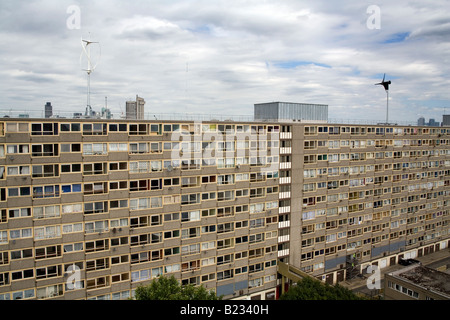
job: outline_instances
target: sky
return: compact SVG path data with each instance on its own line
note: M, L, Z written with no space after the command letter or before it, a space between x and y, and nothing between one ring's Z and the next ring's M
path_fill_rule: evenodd
M154 114L190 114L253 115L253 104L276 101L328 104L329 118L361 121L386 120L386 94L382 86L376 85L384 76L392 81L389 92L389 121L416 121L421 116L441 121L443 113L450 114L450 4L449 0L395 1L371 1L229 0L130 0L0 0L0 113L15 112L43 112L45 103L51 101L55 113L85 112L87 96L87 61L83 51L81 38L100 42L90 45L92 65L96 65L90 77L92 109L98 111L107 104L114 114L124 113L126 100L135 100L137 94L146 100L145 111L148 117Z

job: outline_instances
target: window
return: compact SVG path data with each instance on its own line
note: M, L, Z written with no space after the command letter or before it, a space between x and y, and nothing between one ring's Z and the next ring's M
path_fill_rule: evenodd
M181 205L186 205L199 203L200 201L200 194L189 194L185 195L182 195L181 198Z
M58 149L59 151L58 144L38 144L36 145L32 145L31 148L32 153L32 157L41 157L58 156L59 154Z
M40 259L44 259L56 257L60 257L61 255L61 246L59 245L55 246L51 246L38 248L35 249L35 258L36 260Z
M181 214L181 222L185 222L198 221L200 220L200 212L199 210L195 210L197 211L183 212Z
M55 177L59 176L59 165L55 164L50 164L52 165L33 165L32 168L32 176L33 178L44 177ZM28 172L29 174L29 170L28 168Z
M84 203L84 214L103 213L108 212L108 202L106 201L102 202L96 202Z
M91 143L87 144L83 144L83 155L106 155L107 153L107 144L105 143L95 143L89 144Z
M104 163L92 163L84 164L83 167L83 174L86 175L90 175L107 174L107 164L106 162Z
M12 251L11 252L11 260L23 259L28 258L32 258L33 256L33 250L31 249L22 249L24 250Z
M96 252L100 251L109 250L109 240L107 239L101 239L103 240L99 240L88 242L86 242L86 247L85 252L87 253L92 252Z
M221 201L234 200L234 190L230 190L228 191L221 191L217 192L217 201Z
M105 123L83 123L83 135L107 135L107 124Z
M103 221L85 222L85 232L86 234L90 233L99 232L97 233L108 231L108 220L105 220Z
M23 228L25 229L20 229L10 230L10 234L9 235L11 240L18 239L31 238L32 236L32 228Z
M78 213L83 211L83 207L81 203L76 203L74 204L70 204L62 205L62 211L64 214L69 213Z
M20 280L34 277L34 270L32 269L26 269L28 270L23 270L19 271L11 272L11 279L12 281L16 280Z
M119 124L109 124L109 132L127 132L127 125L126 123L123 123Z
M77 223L73 224L64 224L63 227L63 234L74 233L78 232L82 232L83 231L83 227L82 223Z
M227 279L232 278L233 278L233 274L234 270L232 269L228 269L230 270L225 270L217 273L217 279L218 281ZM249 282L250 284L250 281Z
M218 224L217 227L217 232L218 234L227 232L231 232L234 231L234 223L232 222L230 223Z
M218 185L234 184L234 174L228 174L226 175L219 175L218 178Z
M40 268L36 268L36 279L44 279L60 276L62 275L61 269L62 271L61 265L56 265L52 266L49 266Z
M7 122L6 125L6 132L28 132L29 128L29 124L27 123L21 123L11 122Z
M92 289L107 287L110 285L110 276L103 276L93 279L87 279L86 282L86 288L87 290Z
M25 196L29 196L30 194L30 187L16 187L12 188L8 188L8 197L14 197Z
M234 216L234 207L226 207L222 208L217 208L217 217L220 218L225 217L229 217Z
M82 243L65 244L64 247L64 252L67 253L79 251L83 251L83 243L81 242Z
M195 254L200 252L200 244L196 243L198 244L194 244L183 246L181 248L181 253L182 255L186 255Z
M0 231L0 243L3 244L8 243L8 235L7 237L8 232L6 231Z
M81 172L81 164L73 163L75 164L61 164L61 173L70 173Z
M59 197L59 185L46 185L44 186L39 186L33 187L33 198L35 199L40 198L44 198Z
M67 185L61 185L61 192L64 193L72 193L81 192L81 184L69 184Z
M29 145L25 144L20 144L18 145L7 145L6 148L6 153L9 154L28 154L29 152Z
M34 207L33 208L33 215L34 219L40 219L49 218L60 217L60 209L59 205L52 205L54 206Z
M31 123L31 135L58 135L58 123Z
M61 123L61 124L60 128L61 132L80 132L80 123Z
M126 162L110 162L109 165L109 169L110 171L127 170L128 168L128 163Z
M29 175L30 173L30 166L26 165L22 166L8 166L7 168L7 172L8 176L23 175ZM3 175L4 169L4 168L5 167L0 167L0 170ZM3 170L1 169L3 168Z
M147 135L148 133L148 125L146 124L129 124L129 135Z
M200 177L182 177L181 180L181 187L195 187L200 185Z
M181 239L187 239L196 237L200 236L200 227L191 227L193 228L183 229L181 231Z
M57 238L61 236L61 227L59 226L46 226L44 227L35 227L34 230L35 233L34 238L35 240L39 240Z
M128 208L128 200L126 199L122 200L111 200L110 203L110 209Z
M61 284L57 284L59 285L54 285L46 287L38 288L36 290L36 295L38 299L45 299L59 296L63 295L63 285Z
M129 146L129 152L132 154L136 154L149 153L149 144L144 142L145 143L130 143Z
M128 144L126 143L109 143L109 151L112 152L124 152L128 151Z
M108 192L108 182L96 182L94 183L85 183L84 186L84 195L102 194Z

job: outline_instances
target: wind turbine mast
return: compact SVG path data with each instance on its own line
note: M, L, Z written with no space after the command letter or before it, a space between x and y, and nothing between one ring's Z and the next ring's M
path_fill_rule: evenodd
M99 49L100 51L100 46L99 42L90 41L90 32L89 35L89 40L87 40L81 39L81 43L83 50L83 51L80 57L80 63L83 53L86 55L87 63L87 69L82 69L87 72L87 102L86 107L85 116L90 116L92 112L92 109L90 101L90 76L96 67L98 63L98 62L94 65L92 64L91 57L91 49L90 45L93 44L98 44Z
M377 85L382 85L385 89L387 96L386 114L386 124L388 124L388 118L389 100L389 86L391 83L391 81L385 81L385 75L384 73L383 80L379 83L374 84Z

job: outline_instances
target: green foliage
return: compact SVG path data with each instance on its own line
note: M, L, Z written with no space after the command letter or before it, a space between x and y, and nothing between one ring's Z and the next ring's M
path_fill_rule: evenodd
M221 300L223 297L217 297L214 291L207 291L203 286L197 287L193 285L180 285L174 276L169 277L160 276L147 285L137 287L135 293L135 299L138 300Z
M291 286L288 291L281 296L279 300L361 300L361 298L355 294L350 290L338 284L333 286L331 285L322 283L322 282L311 277L306 277L299 281L298 281L296 286Z

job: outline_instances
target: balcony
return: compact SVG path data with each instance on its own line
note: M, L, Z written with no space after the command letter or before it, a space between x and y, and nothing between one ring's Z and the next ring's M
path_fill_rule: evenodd
M290 191L288 192L280 192L279 195L279 199L286 199L291 197L291 193Z
M292 132L280 132L280 137L278 138L283 139L292 139Z
M279 207L279 214L285 213L289 213L290 211L290 206L286 206L284 207Z
M280 169L291 169L291 162L283 162L281 163L280 164Z
M289 254L289 249L285 249L283 250L279 250L278 253L278 257L288 256Z
M283 236L279 236L278 239L278 243L288 242L289 240L289 235L285 235Z
M290 227L290 220L286 221L283 221L278 223L278 227L279 229L284 228Z
M292 152L292 148L290 147L280 147L280 154L291 154Z
M280 177L279 179L279 183L282 184L287 184L291 183L291 177Z

